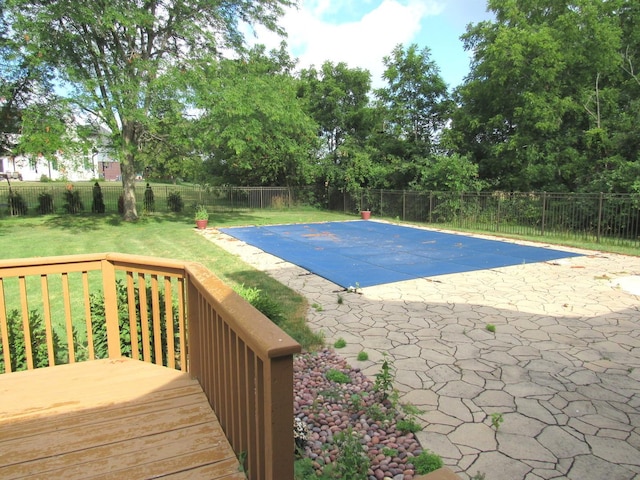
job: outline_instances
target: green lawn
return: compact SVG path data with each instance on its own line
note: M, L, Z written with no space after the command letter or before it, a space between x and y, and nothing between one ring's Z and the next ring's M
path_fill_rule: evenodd
M184 215L156 214L142 217L135 223L123 222L118 215L86 215L3 218L0 222L0 258L17 258L103 252L116 252L154 256L200 262L232 287L241 285L258 288L281 306L286 320L282 327L307 349L319 346L323 339L309 330L305 320L307 303L304 298L262 272L258 271L205 239L195 231L193 217ZM351 219L355 217L305 208L293 210L275 210L243 211L226 214L210 214L209 226L258 225L278 223L311 222Z

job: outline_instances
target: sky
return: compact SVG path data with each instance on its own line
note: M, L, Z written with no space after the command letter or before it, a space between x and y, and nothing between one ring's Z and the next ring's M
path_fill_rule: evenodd
M299 6L288 10L279 22L289 35L286 40L290 55L299 60L298 68L319 67L328 60L334 63L344 62L351 68L365 68L371 72L373 88L379 88L385 85L381 77L384 70L383 57L389 55L397 44L407 47L414 43L421 49L427 46L431 51L431 58L438 66L442 77L451 89L460 84L469 71L469 54L464 51L462 42L459 38L466 30L466 25L489 19L484 0L299 0ZM276 48L282 39L262 29L258 29L252 43L263 43L269 48Z

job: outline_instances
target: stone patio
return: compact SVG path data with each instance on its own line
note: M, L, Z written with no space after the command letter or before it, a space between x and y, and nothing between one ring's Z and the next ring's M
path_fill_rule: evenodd
M383 353L390 355L397 370L395 384L401 394L401 400L421 408L424 428L418 435L423 446L441 455L446 465L466 480L481 471L488 480L530 480L564 478L573 480L640 479L640 287L640 257L636 257L564 248L585 255L563 260L433 277L366 288L351 293L326 280L211 228L202 233L210 240L305 296L309 302L308 322L314 330L324 332L328 345L343 337L348 346L338 352L370 376L378 374ZM370 360L361 363L355 358L360 351L367 351ZM495 334L486 329L487 323L495 326Z

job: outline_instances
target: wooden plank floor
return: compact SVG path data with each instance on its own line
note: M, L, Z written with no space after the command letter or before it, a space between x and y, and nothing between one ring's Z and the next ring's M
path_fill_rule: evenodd
M150 478L183 479L246 479L245 475L239 471L239 464L198 382L181 372L130 359L95 361L0 375L0 479L145 479Z

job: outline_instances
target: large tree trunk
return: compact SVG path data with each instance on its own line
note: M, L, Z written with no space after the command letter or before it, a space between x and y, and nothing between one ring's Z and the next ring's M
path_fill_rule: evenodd
M136 141L135 122L130 122L124 121L122 133L123 137L124 150L121 161L121 169L123 189L124 208L123 217L124 221L134 221L138 219L135 194L135 163L134 152L137 146Z
M121 165L122 180L123 188L124 208L123 219L126 221L134 221L138 219L137 209L136 208L135 185L135 169L132 158L126 158L124 162Z

